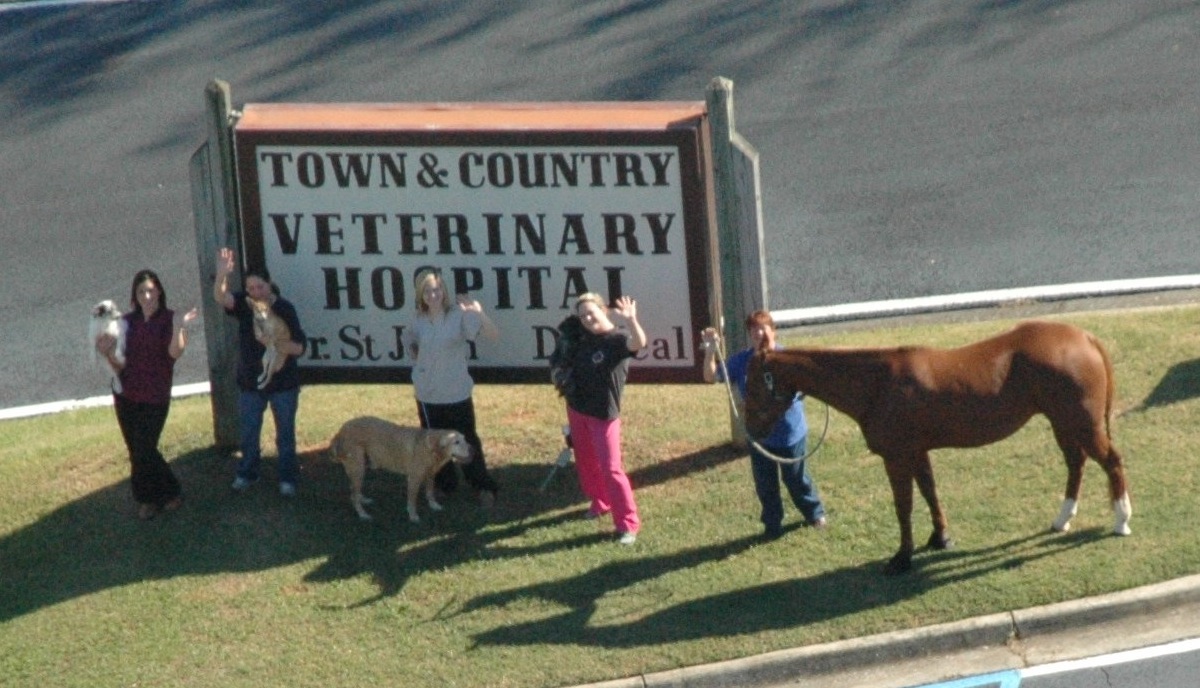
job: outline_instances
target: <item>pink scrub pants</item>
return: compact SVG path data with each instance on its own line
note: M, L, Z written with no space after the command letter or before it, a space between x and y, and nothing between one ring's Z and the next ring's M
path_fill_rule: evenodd
M593 515L611 512L616 530L622 533L637 533L641 526L632 488L623 466L621 447L621 419L604 420L580 413L568 408L568 417L580 486L585 495L591 500L590 510Z

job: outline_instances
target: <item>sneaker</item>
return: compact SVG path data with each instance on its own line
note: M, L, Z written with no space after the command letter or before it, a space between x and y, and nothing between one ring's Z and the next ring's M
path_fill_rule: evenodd
M282 497L291 497L295 496L297 489L295 484L290 482L281 482L279 486L279 491Z
M637 534L632 532L625 532L620 534L620 536L618 540L619 544L628 546L629 545L634 545L637 539Z
M814 521L809 524L812 528L820 530L828 527L827 519L825 517L821 517Z
M783 528L778 526L776 527L769 527L764 529L762 536L763 540L770 541L777 540L783 537L784 533Z
M257 478L252 480L237 475L231 486L234 491L241 492L246 490L257 482Z

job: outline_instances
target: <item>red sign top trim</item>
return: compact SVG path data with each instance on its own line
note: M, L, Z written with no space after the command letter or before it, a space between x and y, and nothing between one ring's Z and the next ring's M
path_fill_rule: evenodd
M410 103L388 104L367 103L297 104L246 104L235 127L239 132L264 131L535 131L661 131L695 125L706 113L705 102L587 102L583 103Z

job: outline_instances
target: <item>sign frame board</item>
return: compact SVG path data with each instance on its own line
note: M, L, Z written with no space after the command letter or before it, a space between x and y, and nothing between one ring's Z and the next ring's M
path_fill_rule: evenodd
M400 334L415 315L412 280L422 268L438 268L451 291L461 290L477 300L502 332L500 342L477 341L472 351L471 374L480 383L545 383L557 327L581 291L594 291L611 300L624 294L634 298L650 343L632 363L630 382L701 383L699 332L711 323L717 308L707 115L704 102L644 103L418 104L246 104L233 128L244 266L265 266L298 312L309 342L298 362L303 383L409 382L412 361L399 344Z

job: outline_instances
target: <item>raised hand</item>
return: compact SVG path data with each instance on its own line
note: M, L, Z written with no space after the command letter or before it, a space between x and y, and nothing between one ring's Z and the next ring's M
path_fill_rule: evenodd
M227 276L233 272L235 265L235 255L232 249L223 246L218 252L216 267L218 276Z

